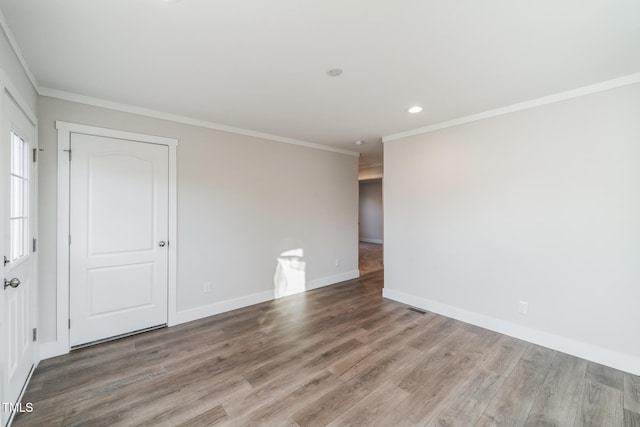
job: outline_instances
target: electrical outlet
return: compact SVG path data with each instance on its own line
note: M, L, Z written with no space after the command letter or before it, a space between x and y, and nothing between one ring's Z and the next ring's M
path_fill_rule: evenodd
M206 294L207 293L211 292L211 282L209 281L205 281L203 284L203 290Z
M522 301L520 301L519 304L518 308L518 312L523 315L527 315L528 313L528 302Z
M335 259L335 265L337 268L340 264L340 260L339 259Z

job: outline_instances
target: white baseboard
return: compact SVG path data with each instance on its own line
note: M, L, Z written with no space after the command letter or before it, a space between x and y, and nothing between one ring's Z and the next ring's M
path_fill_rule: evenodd
M177 312L172 316L172 320L168 326L173 326L241 308L272 300L274 299L274 291L266 291L249 295ZM359 274L358 269L346 272L313 280L307 283L306 290L310 290L358 278ZM69 353L69 348L67 344L56 342L43 343L39 345L39 361Z
M200 319L233 310L253 305L274 299L274 291L266 291L264 292L256 293L211 304L190 309L176 312L173 321L169 326L172 326Z
M274 299L274 291L267 291L223 301L216 303L176 312L171 317L172 319L168 325L169 327L207 317L236 309L245 307ZM63 343L57 342L42 343L39 348L40 361L46 359L69 353L69 347Z
M57 341L53 341L39 344L38 350L39 360L43 360L55 357L69 353L69 346Z
M307 282L306 289L307 290L317 289L318 288L335 284L341 282L358 278L360 275L359 270L353 270L346 272L342 273L317 279Z
M176 312L172 322L168 326L172 326L200 319L233 310L272 300L274 299L274 291L266 291L241 297L231 299L215 303L186 310ZM307 282L306 290L310 290L352 279L360 277L358 270L347 272L325 277Z
M17 402L22 402L23 404L27 403L23 401L24 396L30 382L37 367L40 361L36 360L26 379L21 391L16 401ZM8 414L8 419L7 417L5 426L10 427L12 424L15 418L19 411L12 411L6 410L3 402L3 406L2 410L5 411L5 414Z
M462 321L555 350L631 373L635 375L640 375L640 358L635 356L614 351L601 347L517 324L428 299L385 288L383 288L383 297Z
M380 239L361 238L358 240L361 242L379 244L383 244L383 240L381 239Z

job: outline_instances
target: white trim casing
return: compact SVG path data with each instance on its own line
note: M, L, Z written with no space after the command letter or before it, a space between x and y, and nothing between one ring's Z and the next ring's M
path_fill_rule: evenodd
M429 299L390 289L383 288L383 297L465 322L555 350L634 374L640 376L640 358L614 351L565 337L535 329L483 314L470 311Z
M169 199L168 214L169 218L168 243L168 250L169 254L168 265L168 326L172 326L175 321L177 310L177 249L178 245L177 230L177 150L178 140L172 140L176 142L168 146L169 154L169 189Z
M41 346L41 355L43 359L68 353L70 349L69 336L69 270L70 266L68 241L70 228L69 219L70 182L69 177L70 169L69 154L71 133L77 133L158 144L168 146L169 152L169 210L168 293L168 321L170 325L175 323L177 304L176 293L177 279L176 263L177 253L177 190L176 157L178 141L177 139L135 133L60 121L56 121L56 128L58 132L58 187L57 232L57 303L56 340Z

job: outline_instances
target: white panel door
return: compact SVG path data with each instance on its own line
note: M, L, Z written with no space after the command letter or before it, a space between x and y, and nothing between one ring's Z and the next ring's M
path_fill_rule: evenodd
M0 194L2 210L0 214L1 230L1 240L3 280L0 302L0 327L1 353L0 418L3 426L7 424L14 413L21 410L16 405L36 360L34 356L33 330L35 323L36 301L36 286L35 255L32 250L32 240L35 235L36 189L35 166L32 160L32 151L35 147L35 131L33 126L10 97L3 90L2 99L2 131L0 146Z
M168 213L168 146L90 135L71 133L70 192L70 343L72 347L106 339L167 323Z

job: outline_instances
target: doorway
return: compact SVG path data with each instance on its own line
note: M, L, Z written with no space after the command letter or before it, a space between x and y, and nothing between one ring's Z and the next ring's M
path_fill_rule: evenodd
M58 132L58 236L69 236L58 240L58 339L54 355L66 353L71 349L170 324L176 313L175 265L176 257L176 152L178 140L58 121L56 125Z
M70 168L70 343L72 348L167 324L168 204L168 146L121 139L73 133L70 142L72 157Z
M20 105L6 88L2 88L1 100L0 171L0 196L3 208L0 213L0 248L2 255L3 286L0 290L0 394L0 426L9 425L13 416L23 408L19 402L34 367L37 332L35 328L37 316L37 214L37 170L35 164L37 156L37 142L35 128L35 117Z
M382 178L377 179L363 180L359 182L359 268L361 276L378 271L383 270L383 203Z

